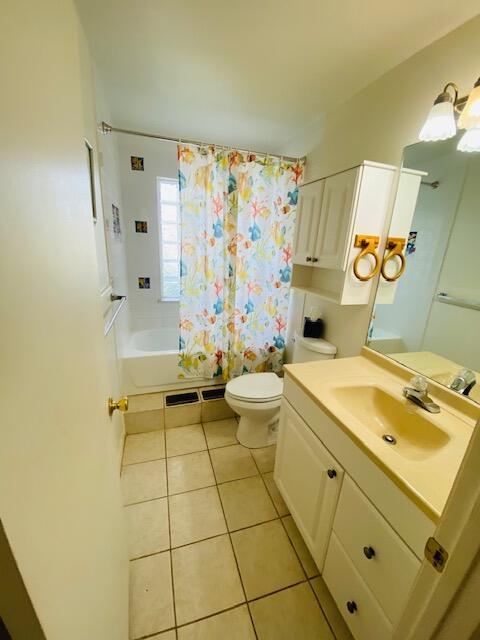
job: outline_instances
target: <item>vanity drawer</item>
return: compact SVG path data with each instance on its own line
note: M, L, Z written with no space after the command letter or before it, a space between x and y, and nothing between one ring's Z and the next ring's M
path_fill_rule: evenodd
M420 567L420 562L417 558L352 480L345 474L333 527L338 538L358 571L377 599L392 624L397 623L404 608L411 586Z
M389 640L392 635L392 627L382 609L354 566L335 534L332 533L328 549L323 573L323 577L331 593L355 640ZM348 607L353 605L355 609L351 612Z

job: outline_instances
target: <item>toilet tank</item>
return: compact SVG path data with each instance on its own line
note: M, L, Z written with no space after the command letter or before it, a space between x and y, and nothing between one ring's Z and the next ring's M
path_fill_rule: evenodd
M296 333L295 334L294 338L293 359L293 363L307 362L312 361L334 359L337 351L336 346L322 339L310 338L306 338Z

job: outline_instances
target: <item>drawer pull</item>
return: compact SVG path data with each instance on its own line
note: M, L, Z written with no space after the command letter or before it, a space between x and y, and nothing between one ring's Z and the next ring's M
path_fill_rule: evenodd
M328 469L327 472L328 477L331 479L335 478L337 475L337 471L336 473L335 469Z
M306 262L310 262L312 261L312 257L308 256L306 258Z
M318 258L314 257L312 259L313 264L314 263L318 262Z
M357 603L356 605L355 601L348 601L346 605L347 609L351 615L357 611Z
M374 550L371 546L367 547L365 546L363 549L364 555L365 555L367 559L371 559L375 556L375 552Z

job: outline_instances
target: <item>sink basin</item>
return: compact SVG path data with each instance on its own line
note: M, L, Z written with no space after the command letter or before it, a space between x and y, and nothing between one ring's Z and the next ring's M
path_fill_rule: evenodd
M449 443L450 435L444 431L431 419L426 411L420 409L401 397L397 398L379 387L371 385L356 385L331 388L331 392L336 401L365 427L375 434L388 447L407 459L418 461L424 460L432 456ZM395 443L391 444L383 440L383 436L393 436Z

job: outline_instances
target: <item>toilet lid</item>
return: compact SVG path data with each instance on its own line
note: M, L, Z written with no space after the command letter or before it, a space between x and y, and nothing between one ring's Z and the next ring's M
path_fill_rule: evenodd
M268 372L260 373L246 374L238 377L228 382L226 386L226 391L230 394L240 399L255 401L266 401L275 399L281 396L283 389L283 381L274 373Z

